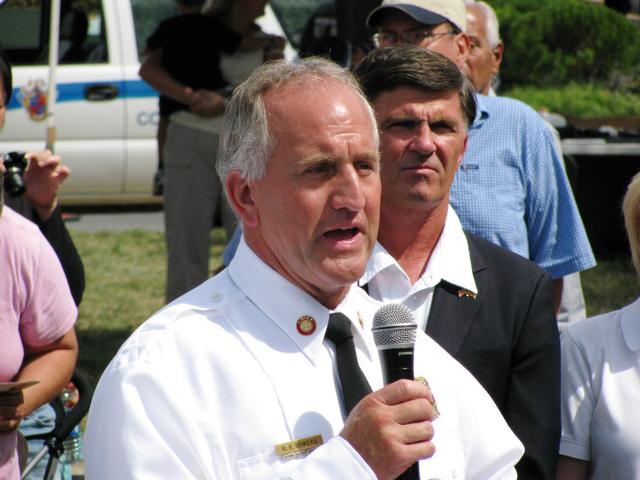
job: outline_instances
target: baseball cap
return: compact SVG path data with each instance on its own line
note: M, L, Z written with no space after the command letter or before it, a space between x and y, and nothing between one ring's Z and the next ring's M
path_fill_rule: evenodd
M383 13L392 9L399 10L405 13L421 24L430 25L435 25L443 22L448 21L464 32L466 28L466 13L464 0L384 0L381 5L373 10L368 16L366 22L367 26L372 28L377 26L383 17Z

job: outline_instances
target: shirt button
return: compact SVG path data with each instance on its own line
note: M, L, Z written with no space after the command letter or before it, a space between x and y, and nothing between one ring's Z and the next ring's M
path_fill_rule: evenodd
M211 296L211 300L216 303L222 301L223 297L223 294L220 292L216 292Z

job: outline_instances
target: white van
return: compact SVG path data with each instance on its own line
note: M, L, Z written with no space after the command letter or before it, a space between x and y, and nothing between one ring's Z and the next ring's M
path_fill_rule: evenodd
M59 55L60 63L57 69L57 101L53 116L57 130L55 149L73 172L61 189L61 203L78 205L158 202L161 198L152 196L152 183L157 164L156 130L158 119L157 93L138 77L139 62L146 40L161 20L176 13L174 0L62 0ZM6 0L0 9L0 43L6 50L13 64L14 85L5 127L0 133L0 152L44 149L46 133L45 104L48 93L48 49L50 0ZM258 21L266 32L284 35L272 10L268 7L265 16Z

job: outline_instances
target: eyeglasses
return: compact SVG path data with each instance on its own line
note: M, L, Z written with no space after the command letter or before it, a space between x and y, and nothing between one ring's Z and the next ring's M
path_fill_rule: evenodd
M457 33L453 31L438 33L433 33L428 30L409 30L401 33L391 32L379 32L373 35L374 46L379 47L392 46L401 43L406 44L426 46L434 42L442 36L454 35Z

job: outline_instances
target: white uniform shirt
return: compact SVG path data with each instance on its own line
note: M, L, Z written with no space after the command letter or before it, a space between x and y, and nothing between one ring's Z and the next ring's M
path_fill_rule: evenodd
M242 241L231 267L167 306L148 320L126 342L104 372L93 398L84 440L86 478L97 479L160 478L237 480L310 479L376 479L360 455L339 435L343 425L343 415L332 348L323 341L330 311L267 266ZM415 373L428 379L442 415L434 422L436 455L420 463L422 479L471 479L516 478L513 466L523 453L523 447L507 426L490 398L472 376L427 336L419 332L415 352ZM374 391L383 385L378 356L370 330L373 314L381 304L367 297L361 289L354 285L338 309L352 319L359 362ZM324 443L304 457L286 458L277 455L275 446L321 434ZM316 328L312 335L302 335L296 326L301 315L314 317Z
M591 479L640 479L640 380L640 298L633 303L619 310L591 318L571 325L562 336L562 434L559 453L570 457L591 461Z
M478 292L472 269L467 240L458 217L451 206L449 206L444 228L440 238L436 244L425 270L419 279L412 286L408 276L394 258L380 244L376 244L364 274L358 284L362 285L367 284L369 295L380 301L402 303L414 312L415 319L419 330L425 331L435 287L443 280L477 294Z

